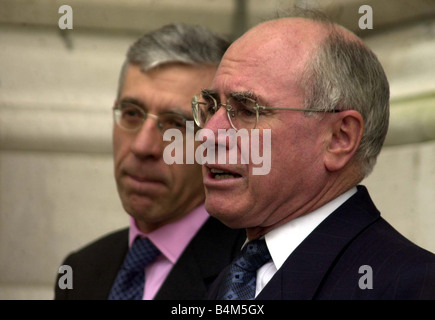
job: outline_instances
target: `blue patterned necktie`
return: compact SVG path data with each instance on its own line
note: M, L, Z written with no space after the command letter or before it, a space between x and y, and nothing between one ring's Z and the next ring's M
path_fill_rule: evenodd
M118 273L109 295L109 300L141 300L143 296L145 279L145 266L154 260L160 253L160 252L150 240L146 238L137 238L128 252L124 260L122 267Z
M254 240L246 244L240 254L233 260L221 285L217 297L218 300L252 300L255 298L256 282L256 273L258 268L259 268L272 258L268 250L264 239L259 240Z

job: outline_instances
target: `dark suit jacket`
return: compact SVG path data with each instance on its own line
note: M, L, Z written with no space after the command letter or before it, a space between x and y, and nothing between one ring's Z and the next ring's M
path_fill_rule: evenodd
M191 299L196 300L204 298L206 292L210 285L224 267L229 264L242 245L247 236L244 230L231 230L214 218L210 217L190 242L171 271L155 297L155 299ZM73 271L73 289L60 289L58 285L59 278L62 274L58 275L55 285L55 299L76 299L85 300L96 299L100 300L107 299L114 280L128 250L128 227L106 236L88 245L82 249L68 256L62 264L71 266Z
M373 203L365 187L358 185L358 192L329 216L299 245L256 298L258 300L274 300L347 299L435 299L435 255L417 246L405 238L383 219ZM206 298L215 300L222 273L213 285ZM372 273L372 289L366 288L369 283L370 272L368 268L363 266L370 266Z

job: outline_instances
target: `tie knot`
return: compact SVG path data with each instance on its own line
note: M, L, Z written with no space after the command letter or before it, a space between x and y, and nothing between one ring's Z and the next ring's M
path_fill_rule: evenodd
M125 268L132 271L141 271L160 254L159 249L147 238L136 238L132 246L128 252L124 265Z
M259 239L248 242L243 249L239 258L235 261L236 265L243 269L251 272L255 271L266 263L271 257L265 241L264 239Z

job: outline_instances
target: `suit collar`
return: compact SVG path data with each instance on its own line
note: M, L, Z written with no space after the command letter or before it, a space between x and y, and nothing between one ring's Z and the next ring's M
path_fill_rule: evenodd
M364 186L358 186L358 192L349 199L322 222L292 253L258 296L257 299L266 299L289 300L293 299L300 300L313 299L323 279L334 262L350 241L369 225L379 218L379 211L377 210Z

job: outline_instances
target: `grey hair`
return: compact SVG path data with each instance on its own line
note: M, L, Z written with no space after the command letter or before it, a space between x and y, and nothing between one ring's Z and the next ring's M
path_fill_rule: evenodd
M364 132L355 156L364 177L368 176L372 171L385 139L388 130L389 120L389 84L383 69L375 54L361 42L346 39L333 25L328 37L324 40L306 65L301 81L305 95L304 108L312 108L325 111L338 110L356 110L361 114L364 121Z
M127 69L130 64L139 65L144 72L161 65L172 63L180 63L190 65L213 65L218 66L223 55L230 44L226 38L213 32L202 26L177 23L167 25L146 34L141 37L132 44L127 52L126 59L122 67L120 77L118 83L118 100L122 89Z

